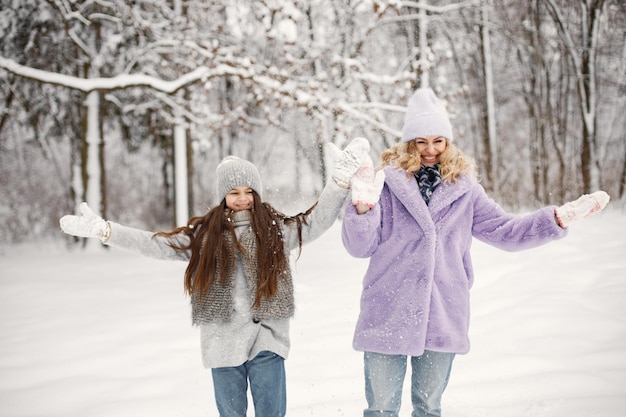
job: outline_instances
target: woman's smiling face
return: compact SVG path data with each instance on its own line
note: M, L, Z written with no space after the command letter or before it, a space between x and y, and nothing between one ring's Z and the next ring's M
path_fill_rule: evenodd
M441 154L446 150L447 142L445 138L441 136L426 136L426 137L415 138L417 152L420 154L421 164L425 166L432 166L439 163Z

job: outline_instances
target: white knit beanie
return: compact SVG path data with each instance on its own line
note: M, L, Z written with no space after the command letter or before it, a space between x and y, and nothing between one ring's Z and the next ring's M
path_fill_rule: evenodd
M422 88L417 90L409 100L408 107L403 128L402 138L401 142L407 142L419 137L434 136L442 136L451 141L453 140L452 127L447 113L443 105L430 88Z
M262 194L262 186L260 174L256 166L250 162L234 156L227 156L219 163L216 169L217 182L216 187L217 196L220 202L224 199L228 192L237 187L242 186L251 187L260 197Z

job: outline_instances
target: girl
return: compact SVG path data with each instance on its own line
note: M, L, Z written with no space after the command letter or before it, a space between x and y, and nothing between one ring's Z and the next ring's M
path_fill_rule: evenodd
M354 337L354 349L364 351L365 390L368 406L363 416L398 416L408 356L412 367L412 417L441 416L441 398L447 384L455 354L468 353L469 293L474 278L470 256L470 248L473 237L505 250L520 250L537 246L566 236L569 223L603 209L610 197L603 192L586 195L561 207L546 207L525 216L515 216L506 212L486 195L473 173L473 162L452 143L452 130L446 111L430 89L420 89L410 99L401 142L382 154L382 169L375 177L371 161L352 179L352 204L346 207L342 231L344 245L351 255L362 258L371 257L363 283L360 313Z
M333 181L329 181L316 204L305 212L294 216L286 216L261 199L262 189L259 172L252 163L232 156L225 158L216 168L217 194L221 203L202 216L191 218L186 226L179 227L169 232L152 233L105 221L93 213L85 203L81 204L82 216L64 216L60 222L63 231L71 235L100 238L104 243L158 259L176 259L188 262L184 280L185 289L191 299L193 324L201 327L201 348L204 367L211 368L217 408L221 417L245 417L247 409L247 388L249 383L256 417L283 417L286 412L286 392L284 362L289 352L289 320L294 312L293 282L289 262L289 251L317 238L333 224L347 196L350 179L369 150L369 143L364 139L354 139L337 158L333 174Z

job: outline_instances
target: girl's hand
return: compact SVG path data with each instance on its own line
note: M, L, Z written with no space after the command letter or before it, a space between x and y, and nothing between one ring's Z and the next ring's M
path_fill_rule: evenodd
M355 138L349 143L343 151L340 151L334 144L329 143L328 149L334 154L335 159L335 163L332 175L333 180L342 188L350 188L350 182L352 178L362 164L365 158L368 157L370 147L367 139L361 138Z
M84 202L80 204L81 216L71 215L63 216L60 220L60 226L63 232L70 235L82 237L95 237L99 238L104 242L109 239L110 231L110 225L103 219L95 214L89 206Z

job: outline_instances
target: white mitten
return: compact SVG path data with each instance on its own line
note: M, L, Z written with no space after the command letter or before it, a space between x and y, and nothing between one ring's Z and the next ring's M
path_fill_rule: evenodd
M110 231L110 225L103 219L95 214L87 204L88 203L82 202L79 207L81 214L80 216L72 215L63 216L60 220L60 227L64 233L81 237L95 237L99 238L104 242L109 239Z
M352 178L351 183L352 192L351 195L353 205L358 206L365 206L370 210L378 201L384 184L385 174L383 170L375 172L371 158L367 155L363 164Z
M583 219L591 215L600 211L608 204L610 197L605 191L598 191L591 194L587 194L583 195L576 200L565 204L562 206L556 209L555 214L557 221L561 227L566 227L573 222L577 220Z
M342 152L333 144L329 142L327 148L333 155L335 162L332 177L335 182L342 188L349 188L351 179L362 164L363 160L369 153L369 142L363 138L354 138Z

